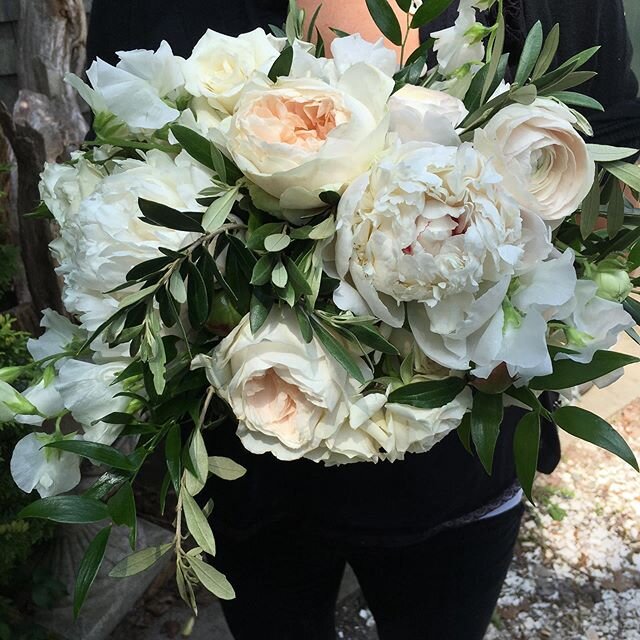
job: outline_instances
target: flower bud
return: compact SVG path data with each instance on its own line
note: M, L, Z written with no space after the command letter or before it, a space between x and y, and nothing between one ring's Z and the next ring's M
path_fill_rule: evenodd
M206 324L207 330L216 335L221 336L226 336L237 326L242 318L233 306L226 293L221 291L214 295L213 303L211 308L211 312Z
M0 368L0 381L8 383L12 383L22 375L25 371L27 367L19 366L13 366L7 367Z
M23 396L4 381L0 381L0 423L13 421L16 415L38 415L38 411L36 407Z
M597 296L615 302L622 302L629 294L633 288L628 272L622 267L619 261L615 259L606 260L597 265L587 265L586 271L586 275L598 285Z

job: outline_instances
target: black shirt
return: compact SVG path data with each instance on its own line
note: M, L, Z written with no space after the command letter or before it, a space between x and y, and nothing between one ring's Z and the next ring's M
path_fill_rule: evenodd
M358 541L391 544L427 535L446 522L468 514L498 498L514 484L515 476L512 452L513 431L522 412L511 408L506 413L496 451L493 475L488 477L478 460L467 453L454 432L426 454L409 454L403 462L363 463L330 468L305 460L283 463L268 455L256 456L243 449L230 423L207 435L210 454L231 456L249 470L244 478L230 483L213 478L206 489L215 500L214 525L239 533L254 531L266 522L285 517L325 533L349 537ZM630 68L631 48L625 26L622 0L506 0L509 27L507 45L516 60L529 27L540 18L546 33L556 21L561 24L562 33L558 61L563 61L578 51L600 43L604 47L589 65L601 73L585 90L610 108L606 115L590 114L598 142L640 147L640 102L636 99L638 86ZM89 61L97 56L115 63L115 50L139 48L155 49L164 38L178 55L187 56L207 27L232 35L270 24L283 24L288 0L170 0L94 0L88 47ZM559 461L560 448L555 427L544 425L539 469L550 473ZM455 18L456 7L452 5L427 31L448 27Z

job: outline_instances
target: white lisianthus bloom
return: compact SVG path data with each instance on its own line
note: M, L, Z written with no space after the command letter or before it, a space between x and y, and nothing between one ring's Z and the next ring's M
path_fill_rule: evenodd
M70 73L67 77L67 81L74 86L96 114L111 113L129 127L132 132L155 131L176 120L180 114L179 110L167 104L167 100L176 99L184 85L181 58L174 56L170 46L164 40L157 51L139 50L118 52L121 61L114 67L97 58L86 72L92 88L87 87L78 77Z
M105 176L104 170L100 167L91 163L79 152L74 152L72 156L72 162L64 164L46 163L43 171L40 176L39 188L41 198L56 220L60 225L64 225L67 217L77 212L81 202L95 191Z
M209 29L195 46L190 57L186 60L183 67L186 91L195 97L204 97L213 108L232 115L240 93L256 72L267 73L285 45L286 40L268 35L260 28L234 38Z
M392 149L375 164L371 171L355 180L343 195L338 208L335 258L337 271L342 281L349 277L362 300L357 300L353 287L340 286L334 300L341 309L358 311L364 301L373 315L393 327L402 327L405 315L403 302L414 302L431 307L452 296L465 294L473 296L485 281L497 282L514 273L524 247L522 221L518 206L502 189L502 179L493 169L490 163L469 144L453 147L415 143L409 143Z
M42 360L63 352L73 343L78 341L85 340L88 333L78 326L74 324L67 318L62 316L52 309L44 309L40 325L45 331L40 337L29 339L27 343L27 349L35 361Z
M352 66L362 63L366 63L377 68L391 78L398 69L397 59L395 53L384 45L384 39L380 38L377 42L373 43L364 39L358 33L334 39L331 44L332 61L335 66L338 75L344 74Z
M38 414L16 415L15 421L23 424L38 425L42 425L45 419L55 418L61 414L65 409L63 400L52 381L46 381L43 379L23 392L23 397L37 409Z
M306 58L300 48L302 52L295 70L300 77L280 77L277 82L266 86L255 83L243 92L233 116L220 126L221 140L242 172L262 189L279 200L282 209L296 211L312 209L323 205L318 194L328 190L340 192L358 175L367 170L376 154L384 148L389 119L387 101L394 87L393 79L376 67L362 62L349 66L344 73L339 73L335 64L313 58L310 64L327 66L323 81L316 72L304 78Z
M555 226L568 216L575 212L593 185L595 174L595 164L588 152L586 144L574 127L577 120L574 114L564 105L549 98L537 98L532 105L512 104L499 111L483 128L476 131L474 145L494 162L497 169L504 177L505 186L518 201L522 208L534 213Z
M565 333L566 340L565 346L578 353L566 354L562 353L557 356L558 359L569 359L583 363L590 363L596 351L608 349L615 345L621 332L634 326L635 322L619 302L606 299L597 295L598 285L595 281L582 279L577 281L573 298L567 307L571 314L561 318L567 326Z
M109 445L114 442L124 426L104 423L99 420L113 412L125 412L130 401L127 397L115 396L125 390L121 383L114 383L115 379L126 367L126 363L115 363L97 364L75 360L67 360L61 367L54 384L63 401L65 408L69 410L76 421L82 425L85 440Z
M184 152L174 158L160 151L149 151L144 160L130 159L118 161L114 172L103 180L97 190L81 202L76 212L61 221L60 235L51 244L52 251L59 264L57 272L64 277L63 300L67 310L78 315L83 328L92 331L118 309L119 301L129 294L125 291L108 294L104 293L125 283L127 271L140 263L159 256L159 246L177 250L195 239L193 234L148 224L139 219L142 215L138 205L138 198L155 201L181 211L200 211L204 209L196 200L198 193L209 185L212 172L195 162Z
M47 444L60 438L59 436L40 433L30 433L21 439L15 446L10 463L10 471L17 486L26 493L31 493L35 488L38 492L41 498L45 498L67 492L74 488L81 480L80 467L81 458L73 453L51 448L43 448Z
M484 46L482 41L475 32L475 28L486 29L476 21L476 13L472 3L468 0L461 0L458 16L453 26L432 33L431 36L436 40L433 48L436 53L440 72L447 77L464 66L480 62L484 59Z
M228 403L239 421L238 434L244 446L254 453L270 452L279 459L290 460L301 458L321 446L326 439L332 437L349 414L349 398L356 395L358 383L350 378L340 364L327 353L316 337L308 345L303 340L294 314L291 310L274 309L259 332L252 334L248 316L244 317L236 328L215 348L211 356L198 356L193 363L194 368L205 367L208 379L220 397Z

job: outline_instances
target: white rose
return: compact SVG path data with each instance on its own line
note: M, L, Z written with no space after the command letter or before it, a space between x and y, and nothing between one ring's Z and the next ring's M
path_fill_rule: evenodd
M175 99L185 83L181 67L183 60L174 56L170 46L163 41L157 51L139 50L119 52L120 62L114 67L99 59L95 61L87 71L87 76L93 89L86 86L77 76L69 75L66 80L75 87L96 114L111 113L124 123L133 131L155 131L176 120L181 113L174 107L167 104L167 100Z
M484 281L495 282L514 273L524 247L522 221L518 207L503 191L500 177L486 160L469 144L453 147L415 143L410 143L391 150L375 164L372 170L359 178L347 189L338 207L335 257L337 272L343 281L349 275L356 290L375 316L393 327L401 327L404 321L404 302L416 302L432 307L445 298L465 293L473 296ZM341 308L357 310L363 305L354 295L354 291L342 286L334 299Z
M85 440L111 445L122 430L122 425L107 424L99 420L113 412L125 412L131 399L116 395L124 391L122 383L114 383L115 378L124 370L126 363L117 363L97 364L75 360L68 360L61 366L58 376L54 382L56 391L60 394L65 407L70 411L74 419L82 425Z
M82 153L77 152L72 155L72 163L63 164L47 163L40 177L39 189L41 198L56 220L60 225L64 224L68 216L77 213L80 203L97 189L106 174L101 168L87 161Z
M591 280L578 280L575 287L575 293L567 309L570 313L561 319L567 324L563 344L578 353L572 354L558 354L557 359L569 359L583 363L590 363L596 351L608 349L615 345L621 332L636 325L633 320L620 303L602 298L597 295L598 284Z
M74 488L80 481L80 457L72 453L51 448L42 448L47 444L56 440L56 436L38 433L30 433L17 443L12 454L10 465L11 474L17 486L27 494L36 489L42 498L67 492Z
M566 106L548 98L537 98L532 105L512 104L499 111L483 129L476 131L474 143L483 153L492 159L504 178L506 187L524 208L538 215L547 222L557 224L576 211L593 185L595 174L595 162L590 158L585 142L573 126L578 120Z
M272 311L264 325L256 334L252 334L248 316L244 317L240 323L215 349L210 357L200 356L194 360L193 367L206 367L208 379L221 397L229 404L239 422L238 435L246 448L255 453L270 452L281 460L293 460L304 456L321 446L324 441L334 435L341 424L349 416L349 397L356 394L357 382L351 380L345 370L324 349L316 337L307 345L302 338L295 316L291 310L277 309Z
M233 117L222 124L221 133L230 154L243 173L266 192L279 199L283 209L298 211L323 206L318 194L328 190L340 192L358 175L367 170L375 155L384 148L388 125L387 101L393 88L393 80L378 69L365 63L352 65L332 84L314 77L302 78L281 77L275 84L265 87L255 85L242 94Z
M145 198L182 211L200 211L204 208L196 202L197 194L210 184L211 172L194 161L184 152L174 159L161 151L149 151L144 160L131 159L119 161L113 174L105 178L94 193L82 201L76 213L61 221L60 236L51 243L51 249L59 264L57 271L64 277L63 300L67 310L78 315L83 327L92 332L108 317L118 309L119 302L128 294L125 290L108 295L104 292L124 284L129 269L143 262L159 256L159 246L177 250L195 239L196 235L148 224L139 219L141 215L137 198Z
M405 85L390 98L389 103L391 118L390 130L399 134L402 142L418 141L431 142L448 146L458 146L460 142L455 130L462 122L468 113L462 101L446 93L412 85Z
M433 48L436 53L440 72L447 77L465 65L481 62L484 57L484 45L474 32L475 27L483 28L476 20L476 13L471 2L467 0L461 0L458 16L453 26L430 34L436 40Z
M233 113L238 97L244 87L257 71L267 73L283 48L285 41L266 34L263 29L257 29L234 38L209 29L195 46L191 55L184 63L185 89L193 96L206 98L211 106L229 114Z

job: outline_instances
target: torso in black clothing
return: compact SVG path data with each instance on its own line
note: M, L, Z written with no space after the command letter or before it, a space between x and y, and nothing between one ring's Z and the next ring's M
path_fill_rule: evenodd
M243 449L230 424L207 436L211 454L230 456L249 469L245 477L232 483L213 479L206 490L215 498L215 524L237 532L249 532L274 518L289 517L320 531L384 543L431 530L442 523L467 514L492 501L513 484L512 434L521 412L508 409L496 452L493 475L489 478L478 461L465 451L454 432L427 454L409 454L404 462L373 464L362 463L330 468L305 460L283 463L269 455L255 456ZM605 73L588 87L589 93L613 109L612 116L598 116L595 120L597 141L640 147L640 104L635 98L638 86L629 68L630 46L624 32L624 17L621 0L530 0L508 0L510 50L517 56L525 33L538 18L542 20L546 32L554 22L561 22L563 31L560 58L565 59L577 51L599 42L605 46L592 64ZM186 57L207 27L232 35L261 26L267 29L269 24L283 24L288 0L94 0L88 50L90 60L97 56L115 64L117 50L140 48L156 49L162 39L169 41L175 53ZM544 426L540 463L541 469L549 473L559 460L559 442L553 426ZM429 31L452 25L456 9L453 5ZM593 5L593 10L585 11L584 4Z

